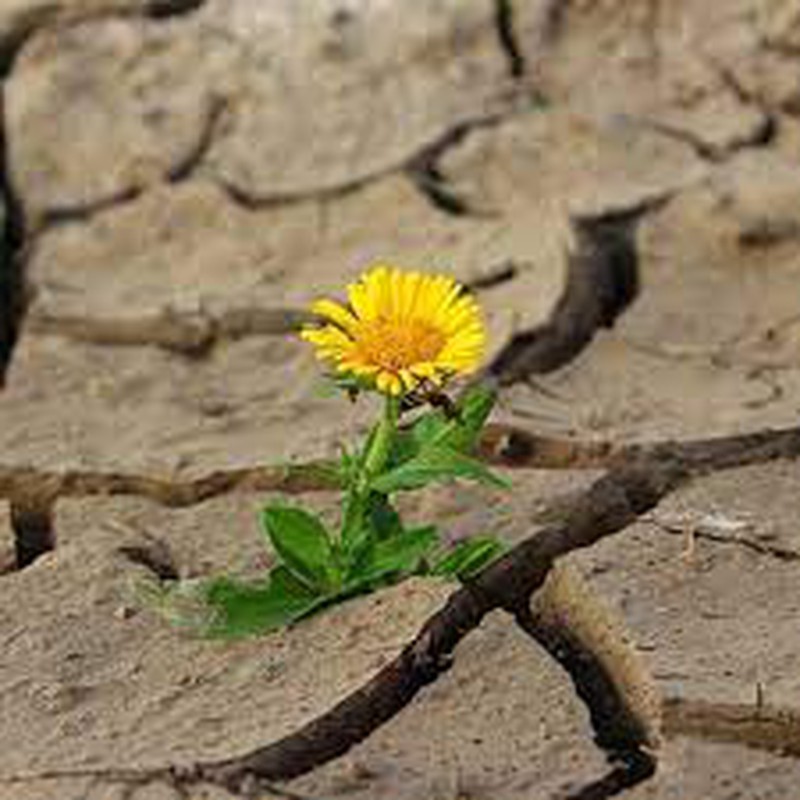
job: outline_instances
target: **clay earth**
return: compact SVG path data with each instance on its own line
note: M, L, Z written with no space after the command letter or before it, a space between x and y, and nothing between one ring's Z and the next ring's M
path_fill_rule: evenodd
M0 4L2 87L0 354L5 365L0 414L0 793L1 800L179 800L179 791L164 780L134 785L103 777L47 777L45 773L161 767L236 756L286 736L328 709L390 661L455 587L419 579L344 605L273 636L230 644L192 638L137 604L132 586L164 565L181 577L262 570L270 562L257 528L256 511L269 495L237 482L213 496L110 495L115 474L184 482L209 473L333 456L339 444L362 431L374 408L323 396L313 354L296 337L297 311L318 295L335 293L374 260L449 272L475 288L488 316L494 358L514 335L548 321L565 287L576 218L635 219L640 287L632 304L560 368L503 386L494 419L551 437L618 444L717 436L795 425L800 409L800 12L792 0L473 0L3 0ZM609 646L656 739L656 774L629 788L598 785L610 766L568 674L505 613L496 611L456 649L453 668L349 753L283 785L287 791L318 800L539 800L616 797L628 800L786 800L800 796L800 463L790 459L712 474L676 492L635 524L561 564L576 612ZM508 470L516 490L510 495L456 485L426 492L407 513L436 521L453 537L488 531L518 543L599 474L568 468ZM70 487L71 476L104 475L93 495ZM209 784L184 797L229 800L233 794ZM317 492L302 498L332 515L332 496ZM775 723L777 734L763 736L753 719ZM733 713L752 724L724 724Z

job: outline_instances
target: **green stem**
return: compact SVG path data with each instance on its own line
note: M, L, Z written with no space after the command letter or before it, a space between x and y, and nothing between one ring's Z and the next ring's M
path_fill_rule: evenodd
M365 458L363 470L364 478L368 480L381 472L389 456L397 425L400 409L400 398L388 394L384 408L384 412Z
M382 471L390 454L397 426L400 410L400 399L389 396L386 400L383 415L371 434L357 480L347 488L344 500L340 541L342 550L341 563L346 572L348 554L363 544L362 537L370 537L370 528L365 519L370 496L369 484L371 479Z

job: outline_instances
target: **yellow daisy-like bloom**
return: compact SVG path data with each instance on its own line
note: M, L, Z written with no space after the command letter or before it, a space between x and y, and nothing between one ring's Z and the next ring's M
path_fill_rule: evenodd
M452 376L474 371L485 353L486 331L478 303L449 276L407 272L384 265L376 265L368 270L359 281L348 287L348 307L328 299L317 300L311 307L313 313L328 321L322 327L305 327L300 336L316 346L318 357L334 365L339 372L348 373L368 381L384 394L398 395L414 390L424 378L439 385Z

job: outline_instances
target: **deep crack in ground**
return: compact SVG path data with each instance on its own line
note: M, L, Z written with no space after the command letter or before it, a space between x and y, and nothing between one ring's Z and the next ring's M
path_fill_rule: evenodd
M526 62L522 48L519 43L514 25L515 21L513 0L495 0L496 27L500 45L507 59L509 74L513 79L518 79L524 76L526 72Z
M37 498L28 498L27 500L11 502L11 524L14 536L16 569L20 570L30 566L42 556L55 549L56 543L52 504L41 501Z
M5 382L5 378L19 334L26 307L24 272L25 222L22 206L14 189L8 157L8 145L5 118L5 84L0 86L0 201L3 207L2 230L0 237L0 390Z
M590 343L601 328L611 328L619 317L637 297L640 285L638 253L635 240L638 225L644 215L661 204L662 198L641 203L631 208L573 220L575 244L569 253L567 280L563 293L549 318L537 327L514 334L489 365L486 371L503 385L508 385L556 370L573 360Z

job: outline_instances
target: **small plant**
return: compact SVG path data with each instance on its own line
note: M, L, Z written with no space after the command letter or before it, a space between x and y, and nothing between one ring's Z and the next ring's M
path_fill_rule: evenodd
M334 383L353 398L362 392L376 392L383 396L383 413L358 449L343 451L334 475L343 492L339 529L331 531L317 515L303 508L283 503L269 504L261 513L261 526L278 558L266 577L253 583L226 576L196 583L188 593L213 613L204 618L208 633L230 636L273 630L296 621L341 600L399 582L410 575L435 575L465 580L503 552L501 543L489 536L471 538L447 548L433 525L406 527L392 502L397 495L439 482L465 478L501 488L508 485L471 455L495 400L493 390L475 384L453 402L441 390L449 379L474 371L483 357L487 335L478 304L452 278L397 270L379 264L348 288L348 307L324 298L311 306L320 322L303 330L301 337L315 346L319 358L334 369ZM162 597L162 608L175 610L188 587L177 585Z

